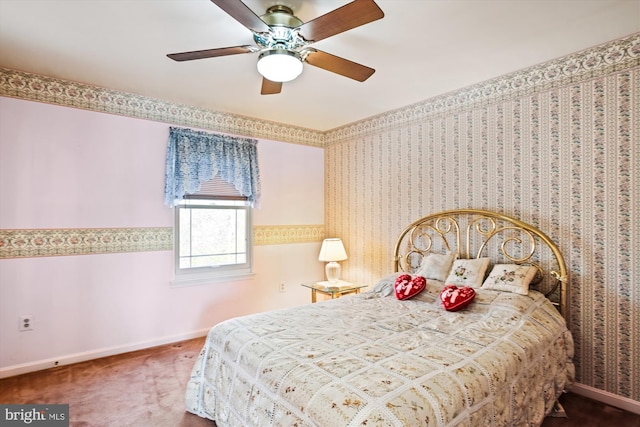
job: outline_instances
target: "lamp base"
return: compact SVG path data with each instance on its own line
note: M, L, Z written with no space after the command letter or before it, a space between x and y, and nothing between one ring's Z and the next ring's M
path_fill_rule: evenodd
M325 268L325 272L327 280L330 284L335 286L339 280L341 269L341 265L334 261L331 261L326 264Z

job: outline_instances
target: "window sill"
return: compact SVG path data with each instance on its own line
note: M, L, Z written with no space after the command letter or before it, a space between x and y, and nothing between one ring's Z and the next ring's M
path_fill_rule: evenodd
M251 272L243 272L231 273L224 275L216 274L218 275L194 274L188 274L177 276L172 280L170 282L170 287L174 288L178 287L195 286L220 283L225 283L244 280L253 280L255 273Z

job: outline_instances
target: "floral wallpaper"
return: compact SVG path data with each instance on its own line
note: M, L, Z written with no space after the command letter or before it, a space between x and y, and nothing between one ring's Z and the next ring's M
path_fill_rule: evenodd
M577 382L638 401L640 392L640 210L640 33L597 47L340 128L326 134L326 233L342 238L351 257L343 263L343 275L347 280L372 283L392 271L391 256L397 235L408 223L430 213L457 208L479 208L502 212L535 225L551 237L563 250L570 273L570 327L575 338Z

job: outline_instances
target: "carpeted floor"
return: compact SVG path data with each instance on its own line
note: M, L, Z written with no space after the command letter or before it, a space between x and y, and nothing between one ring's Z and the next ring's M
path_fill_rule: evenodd
M184 392L194 362L204 342L204 337L182 342L47 370L8 378L0 380L0 403L70 404L70 427L215 427L215 423L185 412L184 407ZM565 395L561 399L569 418L546 418L542 427L640 427L640 416L633 414L570 393Z
M70 426L75 427L153 427L215 427L215 423L185 412L184 393L194 362L204 342L204 338L187 341L50 369L0 380L0 403L18 403L69 404Z

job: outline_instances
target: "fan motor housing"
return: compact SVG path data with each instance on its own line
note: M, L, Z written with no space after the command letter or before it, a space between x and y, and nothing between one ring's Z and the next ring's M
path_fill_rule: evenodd
M282 5L275 5L268 8L265 14L259 17L268 25L271 26L282 26L290 28L294 28L298 27L304 23L292 13L294 12L289 7Z

